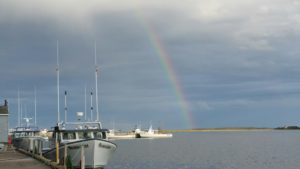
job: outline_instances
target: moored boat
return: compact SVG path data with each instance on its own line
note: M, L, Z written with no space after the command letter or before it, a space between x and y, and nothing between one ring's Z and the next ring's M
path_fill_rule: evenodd
M12 143L15 148L24 150L33 153L37 153L41 154L44 149L47 149L48 145L48 137L42 136L40 130L37 126L36 105L36 89L35 92L35 99L34 125L30 123L30 119L31 121L33 119L28 117L22 118L22 110L20 106L21 104L20 100L19 91L18 92L18 127L14 128L10 133L12 135L10 135ZM22 122L22 120L25 120L25 126Z
M173 137L172 133L159 133L158 130L154 130L153 131L152 126L151 124L148 130L149 131L142 131L139 129L137 129L135 130L136 134L136 138L171 138Z
M52 136L49 140L50 144L50 149L42 154L43 156L58 163L65 164L71 164L72 167L77 168L81 167L88 168L102 168L106 166L113 153L116 151L117 145L107 140L107 129L103 129L101 124L99 120L98 101L97 82L98 73L98 69L96 61L96 54L95 57L95 61L96 69L95 73L96 91L96 109L97 117L95 121L92 121L93 119L92 115L90 121L91 122L83 122L79 120L78 122L67 122L67 111L66 98L67 92L65 92L65 122L60 121L59 82L58 41L57 43L57 69L56 67L57 75L57 124L52 132ZM84 112L77 112L77 115L79 118L83 116ZM91 105L91 116L92 114L93 107Z
M12 139L12 143L15 148L20 149L34 153L40 153L44 150L42 149L47 149L48 145L48 138L40 135L40 129L39 131L38 127L32 126L26 126L24 127L16 127L11 134Z
M129 139L134 139L135 137L135 133L125 132L127 133L123 132L115 132L115 130L109 130L109 133L107 135L108 139L113 140Z
M66 158L64 157L66 153L70 159L72 166L76 168L79 168L81 164L81 152L83 146L85 157L85 168L102 168L107 165L108 162L112 155L116 150L117 146L113 143L108 141L106 136L108 130L101 128L101 122L76 122L72 123L61 123L56 126L53 131L53 135L50 141L50 150L43 153L43 156L54 161L56 160L56 149L55 144L57 140L59 144L59 161L63 162ZM67 128L68 125L75 126L71 128ZM68 152L63 152L66 150Z

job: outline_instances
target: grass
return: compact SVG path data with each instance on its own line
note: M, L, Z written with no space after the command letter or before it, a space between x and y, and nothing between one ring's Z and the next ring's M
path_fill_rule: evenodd
M161 130L160 132L164 133L168 133L185 132L231 132L248 131L271 131L275 129L271 128L256 128L250 127L246 127L244 128L205 128L189 129L184 129L168 130Z

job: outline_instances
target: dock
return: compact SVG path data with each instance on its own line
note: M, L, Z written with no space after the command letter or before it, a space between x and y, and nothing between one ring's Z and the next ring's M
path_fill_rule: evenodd
M11 146L7 146L4 150L5 151L0 151L0 164L1 168L6 169L47 169L51 169L51 167L45 164L40 161L35 159L30 156L24 154L16 150L12 147Z

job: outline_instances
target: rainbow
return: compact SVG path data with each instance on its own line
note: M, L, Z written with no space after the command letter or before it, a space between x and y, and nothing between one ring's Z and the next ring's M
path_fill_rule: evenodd
M189 103L186 98L185 93L178 77L174 68L174 65L171 58L170 54L169 54L159 36L153 27L149 23L142 14L143 13L139 12L138 17L148 37L151 44L159 58L161 64L165 71L165 73L174 91L180 108L183 116L183 118L186 123L186 127L193 128L195 127L195 125L192 112L191 113Z

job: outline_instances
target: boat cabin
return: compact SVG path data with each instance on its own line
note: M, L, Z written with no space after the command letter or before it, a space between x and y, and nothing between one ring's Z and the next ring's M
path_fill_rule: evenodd
M23 137L34 136L40 136L40 129L39 131L37 127L18 127L14 129L16 130L12 132L12 139Z
M90 126L85 125L83 128L82 125L76 127L72 129L68 129L65 125L62 126L58 126L54 127L54 130L52 134L52 138L55 139L58 137L57 139L61 142L66 142L78 140L93 139L107 139L106 133L109 131L106 129L101 129L100 127Z
M106 134L107 130L62 130L54 132L53 131L52 138L56 138L56 134L58 134L58 140L62 141L60 142L69 141L79 140L88 139L106 139Z

